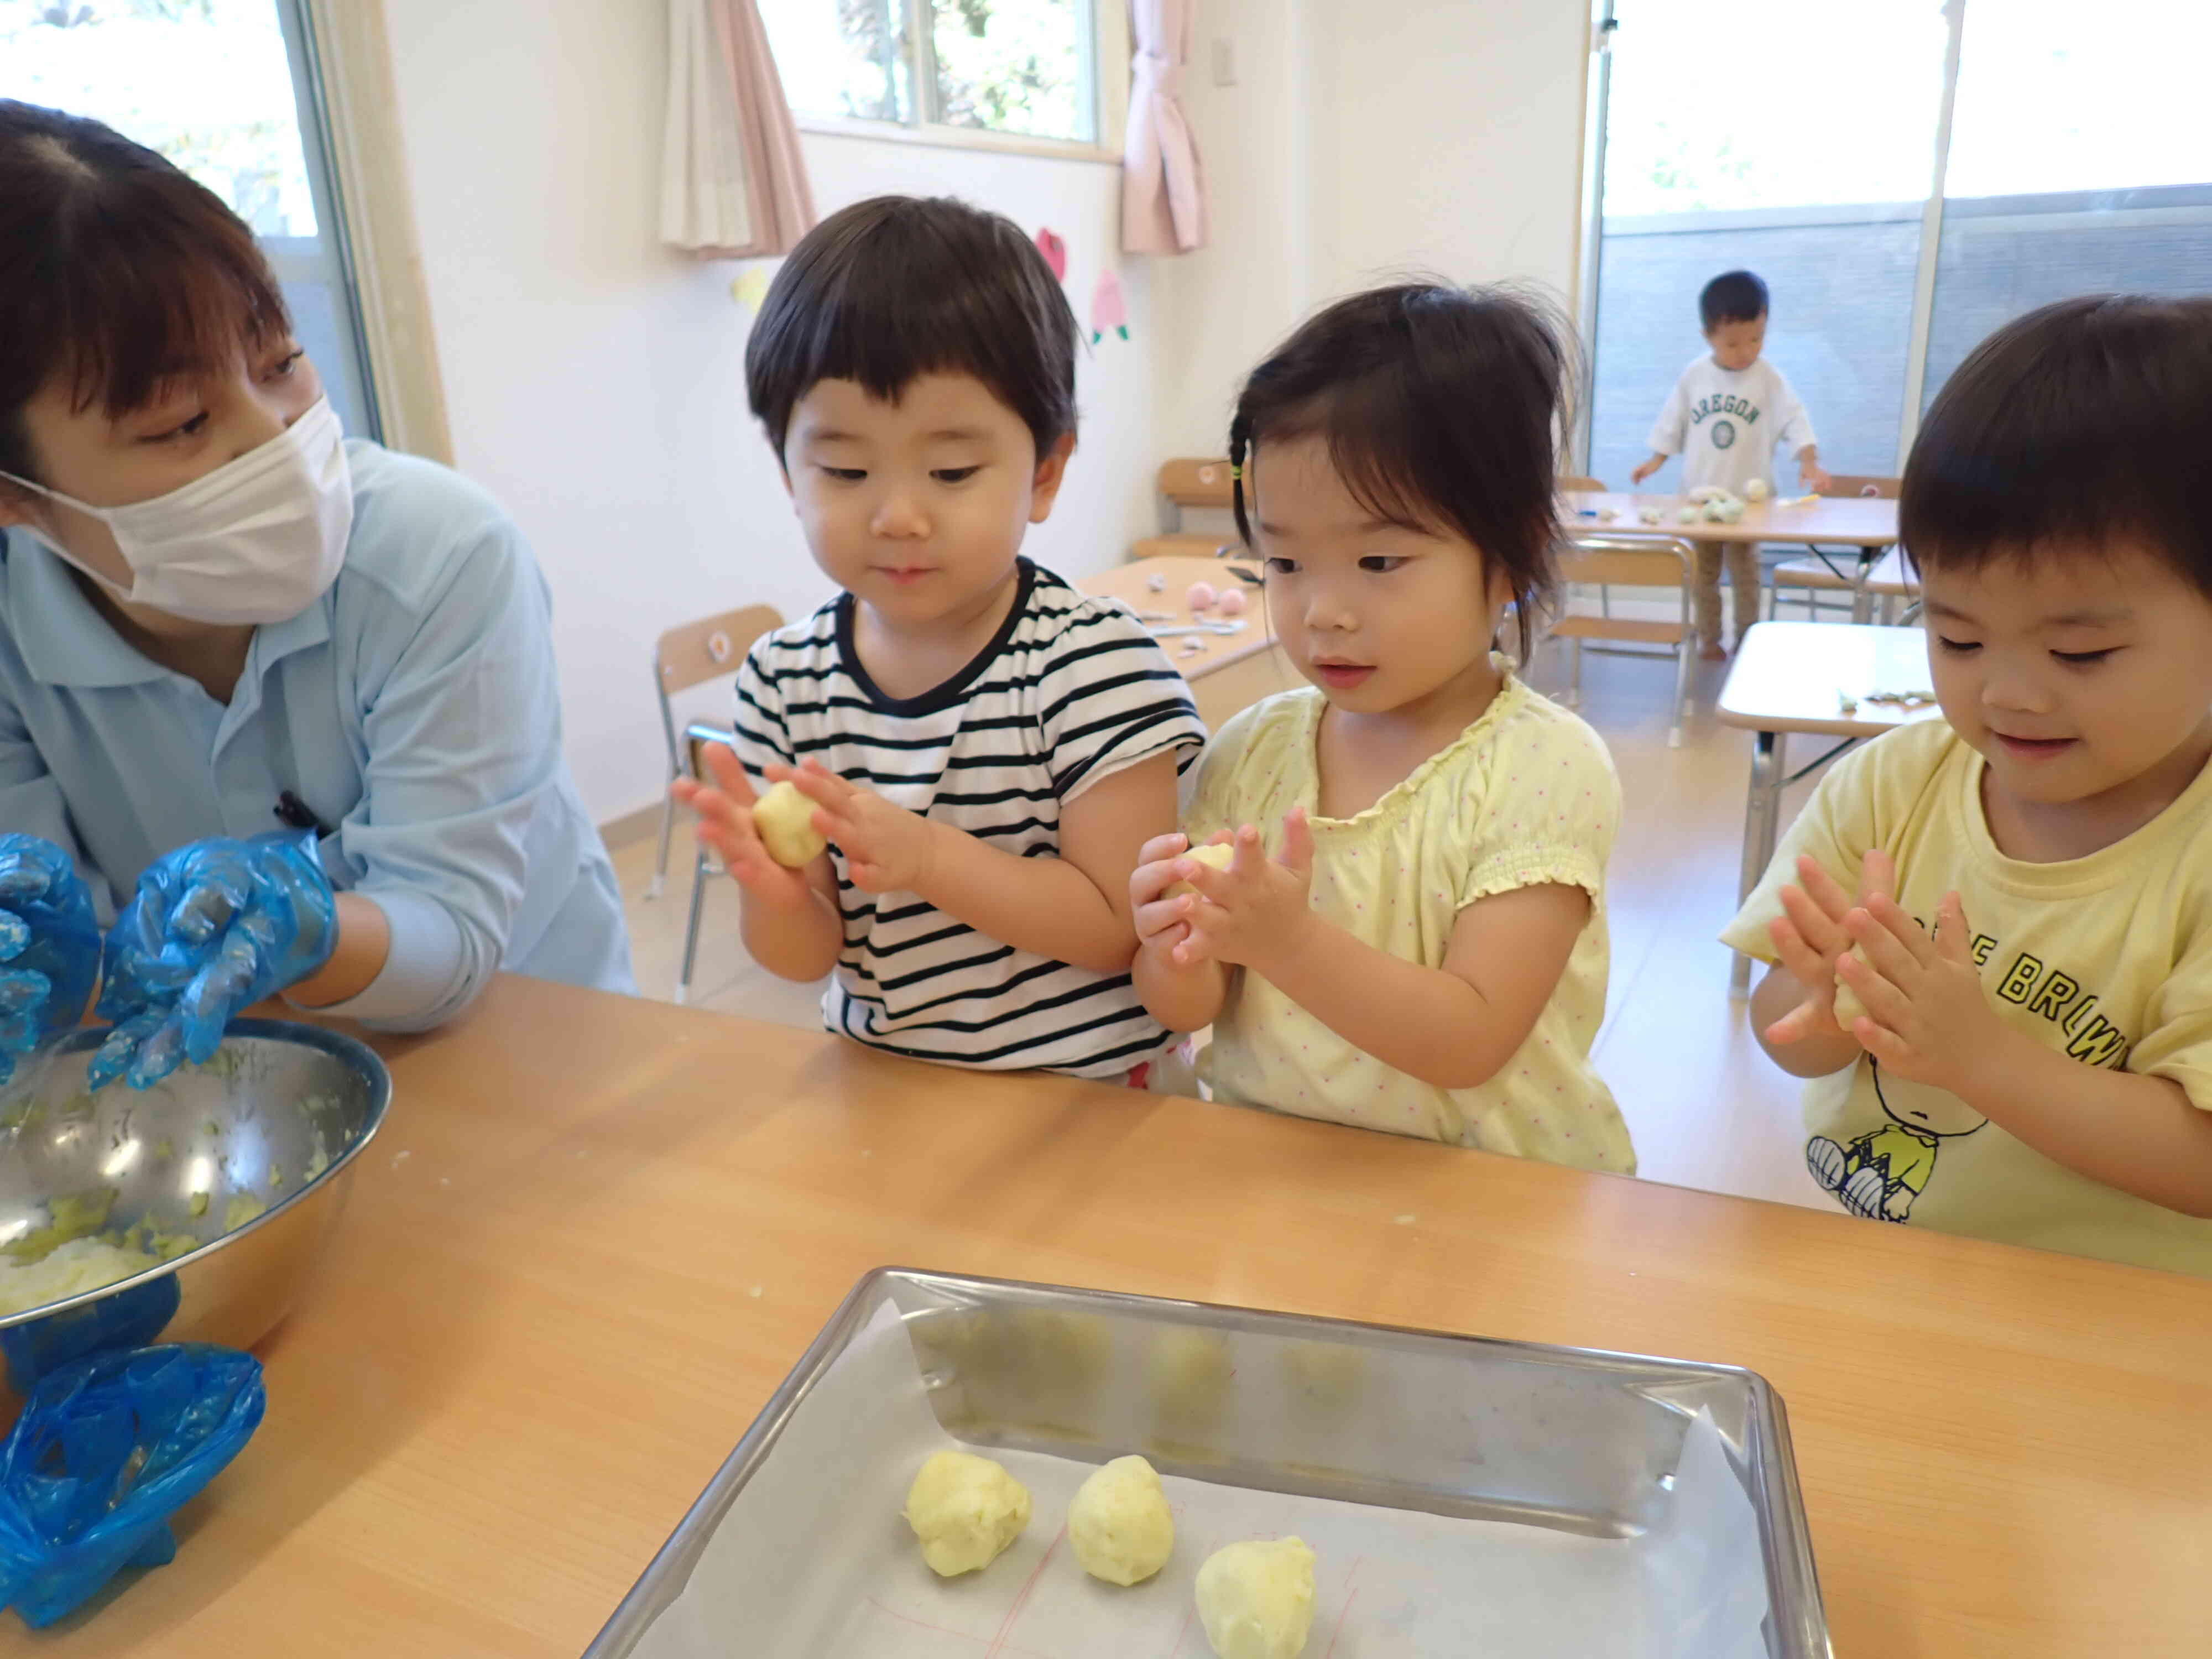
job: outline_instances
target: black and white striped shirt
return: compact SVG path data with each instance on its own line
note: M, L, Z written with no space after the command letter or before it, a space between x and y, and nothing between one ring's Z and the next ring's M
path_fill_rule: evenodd
M951 679L914 698L890 698L870 678L854 651L850 594L756 642L737 680L737 753L757 782L765 763L812 758L839 776L1020 857L1058 856L1062 809L1097 781L1161 752L1178 751L1179 771L1192 764L1206 738L1184 681L1131 614L1021 560L1016 602L996 636ZM842 853L832 847L845 941L823 1009L826 1028L892 1053L981 1069L1040 1068L1087 1077L1119 1077L1165 1049L1170 1037L1145 1012L1127 975L1108 976L999 944L909 893L867 894L852 884Z

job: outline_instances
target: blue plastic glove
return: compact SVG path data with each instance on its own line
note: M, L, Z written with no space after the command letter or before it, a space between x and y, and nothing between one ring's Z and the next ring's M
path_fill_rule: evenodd
M32 1628L46 1626L86 1601L121 1567L164 1565L176 1553L167 1517L204 1487L240 1450L262 1419L266 1396L258 1363L244 1352L206 1346L173 1345L96 1355L58 1370L35 1389L0 1451L0 1607L11 1606Z
M52 843L27 834L0 834L0 1085L12 1079L18 1061L52 1033L76 1025L82 1016L100 964L99 929L88 892L65 852Z
M150 1087L186 1060L203 1064L218 1050L227 1024L240 1009L312 975L327 962L337 939L335 900L311 834L277 832L242 841L218 838L191 843L150 866L105 944L106 977L97 1012L117 1024L88 1067L88 1085L94 1090L122 1076L135 1088Z

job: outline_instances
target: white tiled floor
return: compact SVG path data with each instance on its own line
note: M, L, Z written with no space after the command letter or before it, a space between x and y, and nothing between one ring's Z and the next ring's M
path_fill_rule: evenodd
M1802 1165L1796 1084L1766 1061L1747 1029L1742 1006L1729 997L1729 957L1714 938L1734 912L1750 748L1749 735L1717 726L1709 712L1726 667L1700 664L1698 711L1679 750L1666 747L1670 663L1594 655L1586 660L1583 712L1610 744L1625 789L1626 816L1608 874L1613 957L1608 1015L1595 1053L1630 1122L1644 1176L1668 1182L1826 1207ZM709 884L691 1000L696 1006L810 1029L818 1026L818 988L784 982L752 964L737 938L735 891L725 879ZM690 884L691 842L679 821L665 895L647 900L655 849L650 839L618 848L614 860L627 901L640 985L648 996L672 996ZM1547 692L1563 684L1564 659L1540 659L1533 681ZM1810 783L1792 791L1784 811L1794 811Z

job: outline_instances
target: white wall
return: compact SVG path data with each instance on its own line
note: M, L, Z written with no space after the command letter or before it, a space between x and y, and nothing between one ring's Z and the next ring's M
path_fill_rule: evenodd
M728 295L733 264L694 262L659 248L654 222L665 46L664 8L632 0L385 0L410 175L459 465L504 501L534 544L554 588L569 752L589 806L603 822L656 800L662 759L646 667L651 639L669 624L721 607L764 600L795 617L828 596L787 507L774 461L744 408L742 363L747 317ZM1105 341L1080 367L1081 448L1054 518L1030 543L1038 557L1072 575L1103 567L1155 525L1150 478L1167 456L1219 451L1241 374L1317 301L1392 270L1422 265L1462 281L1519 276L1569 292L1575 260L1586 21L1579 0L1203 0L1186 100L1214 193L1212 245L1192 257L1121 261L1133 341ZM1105 165L807 134L803 142L823 211L882 191L955 193L1066 238L1071 298L1084 325L1100 260L1117 257L1119 169ZM1212 84L1213 37L1233 41L1238 84Z
M745 406L742 357L750 316L730 296L736 264L697 262L660 247L655 225L665 54L665 8L628 0L386 0L402 124L459 466L502 500L533 544L554 591L568 749L588 806L602 822L657 801L664 761L647 672L650 642L665 627L714 610L764 600L795 617L830 596L792 520L774 459ZM1069 245L1069 296L1086 331L1091 285L1118 238L1120 171L1113 166L808 134L803 141L820 210L889 191L955 194L1006 214L1030 230L1049 223ZM1133 340L1106 339L1079 366L1080 448L1052 520L1032 535L1030 551L1071 575L1103 567L1156 525L1148 481L1160 458L1152 428L1158 352L1146 261L1122 267Z
M1571 297L1577 257L1587 20L1582 0L1201 0L1195 58L1184 98L1214 192L1216 238L1208 250L1164 264L1156 293L1175 371L1163 387L1166 452L1219 451L1237 378L1302 317L1325 300L1413 270L1468 282L1510 278L1542 284L1565 303ZM1212 83L1212 40L1233 42L1237 85Z

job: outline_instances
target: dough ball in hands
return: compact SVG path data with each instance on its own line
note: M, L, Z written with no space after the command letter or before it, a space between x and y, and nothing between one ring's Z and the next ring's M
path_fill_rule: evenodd
M1838 975L1835 981L1833 1014L1836 1024L1847 1034L1851 1034L1855 1021L1866 1015L1868 1011L1856 991ZM1862 966L1866 965L1866 959L1862 947L1854 943L1849 953Z
M1158 1474L1144 1457L1133 1455L1115 1458L1092 1473L1070 1504L1067 1523L1070 1541L1079 1563L1090 1576L1121 1586L1133 1585L1156 1575L1171 1554L1175 1538L1172 1516Z
M969 1453L940 1450L925 1462L910 1487L903 1513L921 1547L926 1563L938 1576L949 1577L984 1568L1015 1540L1024 1528L1031 1513L1030 1492L998 1462Z
M1275 1540L1252 1540L1230 1545L1209 1557L1198 1571L1195 1601L1200 1619L1218 1659L1299 1659L1310 1632L1315 1605L1314 1552L1296 1537Z
M1182 855L1217 871L1225 872L1231 867L1234 856L1233 843L1220 843L1191 848ZM1171 898L1198 890L1188 881L1177 881L1170 886L1164 896Z
M813 827L812 817L817 805L788 781L776 782L753 805L752 812L755 827L771 858L786 867L803 868L828 848L828 840Z

